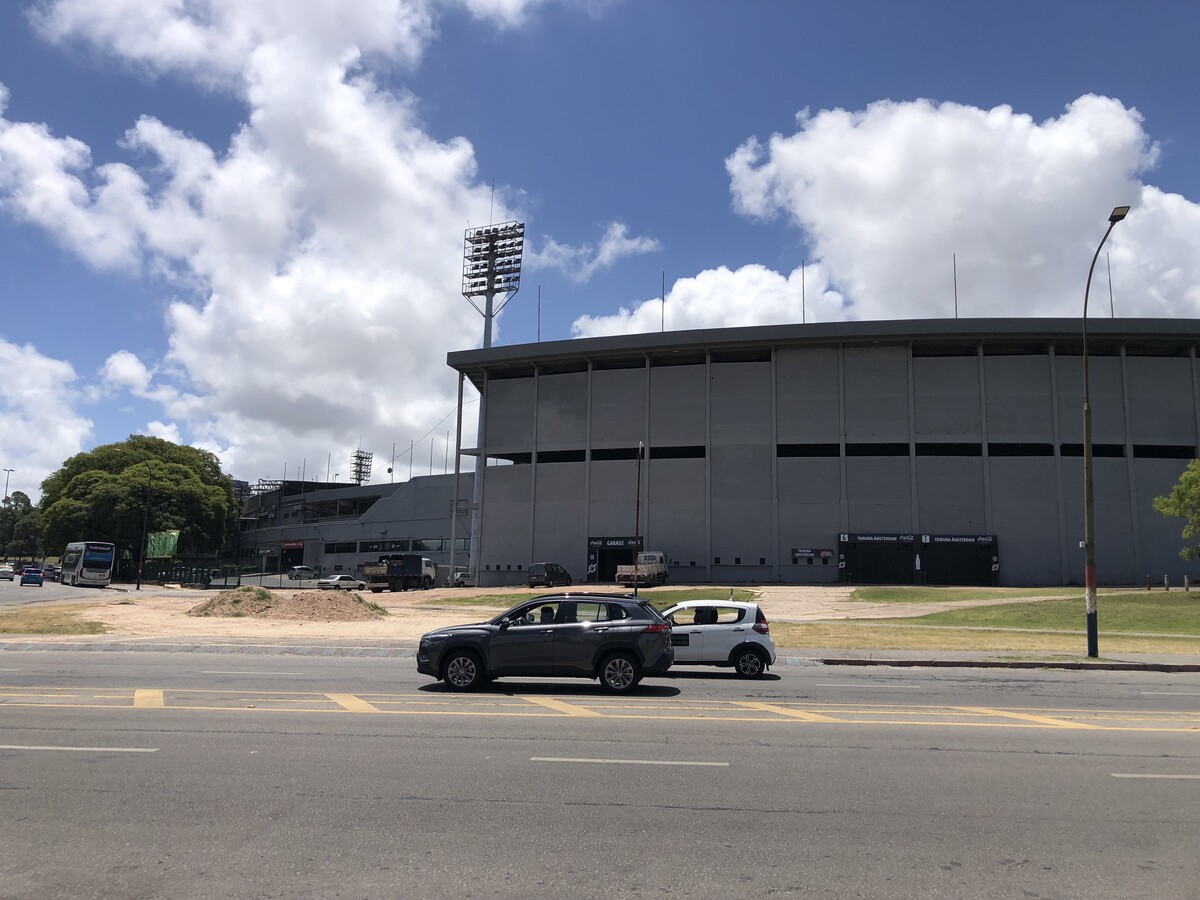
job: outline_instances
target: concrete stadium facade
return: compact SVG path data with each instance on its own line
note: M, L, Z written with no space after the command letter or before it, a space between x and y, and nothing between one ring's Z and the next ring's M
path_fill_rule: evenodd
M1083 571L1082 342L1078 319L963 319L794 325L646 334L499 347L450 353L447 361L482 394L479 446L462 451L484 458L476 560L480 585L519 583L531 561L560 561L580 580L604 581L636 544L669 554L672 582L969 582L1014 585L1081 584ZM1101 584L1131 584L1195 574L1180 555L1182 522L1155 513L1152 498L1170 491L1200 445L1200 321L1089 319L1088 339L1095 470L1098 577Z

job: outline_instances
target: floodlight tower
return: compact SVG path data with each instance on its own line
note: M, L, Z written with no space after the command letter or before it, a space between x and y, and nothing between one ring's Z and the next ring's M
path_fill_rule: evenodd
M485 319L483 346L486 350L491 347L493 319L519 289L525 225L516 221L466 230L465 235L462 287L462 294ZM483 310L474 300L483 296L485 303ZM496 294L505 295L499 306L495 306Z
M369 481L373 462L373 453L361 450L356 450L353 455L352 468L352 477L356 485L361 485L365 482Z
M484 318L483 349L492 347L493 319L519 289L525 229L525 223L511 221L503 223L465 230L464 242L462 294ZM479 584L478 566L481 528L480 511L483 495L486 464L485 434L486 420L486 384L480 394L477 439L477 453L471 510L470 541L470 570ZM451 513L451 579L454 573L455 526L457 522L458 455L456 451L455 487ZM461 425L462 377L460 373L459 396L459 421ZM484 308L480 308L475 298L484 297ZM497 294L504 295L499 305L495 303ZM458 447L461 449L461 427Z

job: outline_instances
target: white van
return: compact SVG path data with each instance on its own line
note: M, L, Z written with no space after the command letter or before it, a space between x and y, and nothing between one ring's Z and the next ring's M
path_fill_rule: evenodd
M312 567L304 565L290 567L287 577L291 580L313 579L318 577L318 573L316 569Z

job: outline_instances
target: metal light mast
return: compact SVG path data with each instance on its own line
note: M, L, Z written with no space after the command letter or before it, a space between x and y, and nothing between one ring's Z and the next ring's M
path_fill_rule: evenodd
M516 221L466 230L465 237L462 288L462 294L485 319L483 348L490 348L492 341L492 324L495 315L499 313L519 288L525 225ZM496 294L506 295L499 306L494 306ZM476 297L483 297L485 302L483 310L475 301Z
M525 223L511 221L506 223L465 230L464 242L462 294L484 318L483 349L492 347L493 320L519 289L525 229ZM470 542L470 568L476 584L480 584L478 567L481 529L480 510L483 497L486 462L485 434L486 430L486 382L480 392L477 437L477 455L471 511ZM456 477L452 505L451 580L454 576L455 525L457 521L457 477L458 463L456 454ZM462 377L460 373L459 402L459 420L461 425ZM474 298L485 298L482 310ZM495 300L498 294L504 296L497 307ZM461 429L458 444L461 449Z

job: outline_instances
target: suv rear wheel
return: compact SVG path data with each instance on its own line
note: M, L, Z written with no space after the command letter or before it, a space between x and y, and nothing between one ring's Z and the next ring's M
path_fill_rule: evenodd
M625 693L631 691L640 681L642 676L640 666L635 658L629 653L625 651L619 651L605 658L600 665L599 678L604 689L612 693Z

